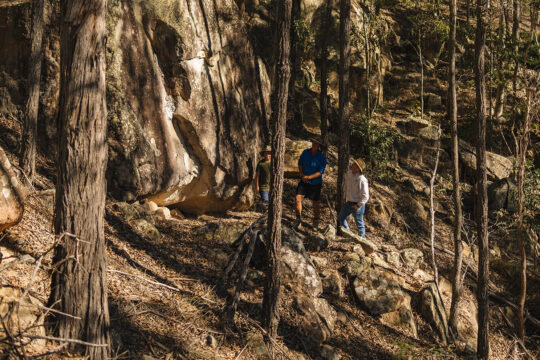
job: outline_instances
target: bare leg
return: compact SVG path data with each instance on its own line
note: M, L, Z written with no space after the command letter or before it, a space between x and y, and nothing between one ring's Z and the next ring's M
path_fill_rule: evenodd
M302 195L296 195L296 206L295 211L296 209L296 215L299 220L301 218L302 208L302 203L304 196Z
M315 201L311 202L313 203L314 221L318 221L320 217L320 201Z

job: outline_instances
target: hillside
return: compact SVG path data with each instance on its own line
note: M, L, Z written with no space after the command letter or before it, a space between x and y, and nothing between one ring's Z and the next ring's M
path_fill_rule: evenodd
M273 355L264 341L262 310L266 260L263 243L255 243L259 235L266 234L266 212L252 185L260 149L269 141L272 55L270 34L274 25L274 1L165 1L132 2L117 0L107 3L107 55L108 157L105 229L111 353L113 359L396 359L475 358L477 323L476 283L479 264L474 216L474 83L472 70L465 66L474 55L473 33L461 3L458 66L465 68L458 79L458 112L464 217L464 289L456 341L449 341L447 314L450 308L454 217L449 130L446 115L447 82L444 39L426 36L423 45L427 64L421 69L410 26L420 10L412 3L382 3L378 13L367 15L359 2L353 1L352 30L355 41L351 57L351 158L364 157L371 191L366 213L367 241L353 234L335 235L336 201L338 134L338 4L332 12L329 49L329 137L320 229L293 230L296 185L295 164L300 152L310 146L309 137L320 135L319 101L320 77L316 56L324 1L301 1L296 30L296 71L289 106L283 209L282 285L281 318ZM54 318L59 316L50 301L54 248L65 237L54 234L58 99L60 71L58 1L47 2L36 174L31 186L18 165L26 89L26 66L29 44L30 4L23 2L0 6L0 47L8 50L0 60L0 144L26 194L21 221L0 232L0 359L82 359L66 350L66 342L53 336ZM515 336L515 305L518 300L519 253L515 239L513 189L514 158L506 145L504 119L491 125L488 138L488 172L490 204L490 359L532 359L540 356L540 273L538 266L537 212L528 231L527 339L523 344ZM255 244L232 324L225 315L239 280L248 245ZM531 198L538 196L538 132L531 135ZM435 251L430 248L430 180L435 163L439 163L434 185ZM310 225L314 213L311 202L305 201L305 222ZM438 268L440 296L434 285L433 254ZM364 31L371 33L370 54L366 59ZM228 282L222 282L230 261L237 259Z

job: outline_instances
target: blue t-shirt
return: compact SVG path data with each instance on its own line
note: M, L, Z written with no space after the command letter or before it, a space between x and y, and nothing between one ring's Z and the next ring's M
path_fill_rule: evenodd
M307 149L302 152L297 165L302 167L303 174L308 176L313 174L317 172L323 174L327 163L326 159L324 155L321 151L317 151L316 155L312 155L311 149ZM322 183L322 176L309 180L309 184L314 185Z

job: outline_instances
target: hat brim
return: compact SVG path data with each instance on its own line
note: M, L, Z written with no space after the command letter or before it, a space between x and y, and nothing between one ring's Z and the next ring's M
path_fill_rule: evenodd
M363 171L365 166L362 166L356 159L352 159L352 162L362 171Z

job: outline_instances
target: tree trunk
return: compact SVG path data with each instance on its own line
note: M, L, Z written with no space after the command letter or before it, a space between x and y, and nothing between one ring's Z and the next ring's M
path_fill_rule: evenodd
M448 119L451 125L452 149L453 195L455 217L454 224L454 257L452 285L452 296L449 319L449 326L454 335L457 335L457 317L462 286L462 275L461 270L463 258L462 252L461 229L463 221L461 205L461 196L459 166L459 143L458 134L457 111L456 74L456 58L455 53L456 31L457 5L457 0L450 0L450 22L449 55L449 79L448 104L449 108L448 115Z
M349 163L349 133L350 121L349 92L350 54L351 50L350 43L351 21L350 22L351 0L340 0L340 52L339 75L339 137L337 194L336 210L338 214L342 203L345 179L345 175L348 169ZM337 225L339 230L339 223Z
M488 245L488 217L487 192L486 147L486 94L485 69L485 51L486 33L484 17L486 5L484 0L477 0L476 10L477 22L475 45L475 75L476 97L476 160L477 164L476 177L476 221L478 237L479 254L477 300L478 304L478 331L477 354L478 359L489 359L489 314L488 291L489 270Z
M421 113L421 118L423 121L424 115L424 66L423 59L422 46L422 42L420 33L419 32L418 39L418 50L419 58L421 73L421 77L420 82L421 80L420 89L420 93Z
M527 90L527 102L522 133L520 139L518 159L518 204L517 235L518 244L520 255L520 292L519 296L516 327L519 339L524 342L525 338L524 313L526 294L526 271L527 267L523 225L524 205L524 196L523 187L525 175L526 158L529 136L529 132L530 114L532 102L532 91Z
M289 100L292 107L293 117L293 121L288 124L290 131L296 134L301 134L303 127L303 115L299 108L295 84L298 76L301 71L301 61L303 49L299 39L296 26L298 25L298 21L301 17L301 0L292 0L290 35L290 73L289 96Z
M273 97L272 126L272 173L269 210L268 215L267 254L268 263L263 303L264 324L270 338L276 338L279 321L280 275L280 267L282 205L285 141L288 91L290 78L290 36L292 0L280 0L278 11L278 23L277 28L278 39L275 53L276 63L276 80L275 93Z
M105 91L105 26L106 0L74 0L62 3L61 44L61 88L58 129L59 149L56 191L55 231L60 240L55 252L53 268L57 268L52 279L51 303L58 310L78 318L62 316L57 317L56 332L62 338L78 339L95 344L109 344L109 315L107 298L105 240L104 235L104 219L106 188L105 173L107 160L106 121L107 114ZM69 349L84 353L92 359L106 359L109 353L108 346L84 346L72 344Z
M320 61L321 71L321 80L320 103L320 112L321 122L320 126L322 139L326 150L328 143L328 97L327 93L328 83L328 47L329 37L332 15L333 0L327 0L325 10L324 19L321 28L321 57Z
M37 128L39 101L41 65L42 59L42 44L44 24L44 0L34 0L32 3L32 26L31 45L28 82L29 84L29 91L25 111L22 133L22 144L20 156L20 166L27 177L29 182L32 183L35 171L36 146L37 142Z

